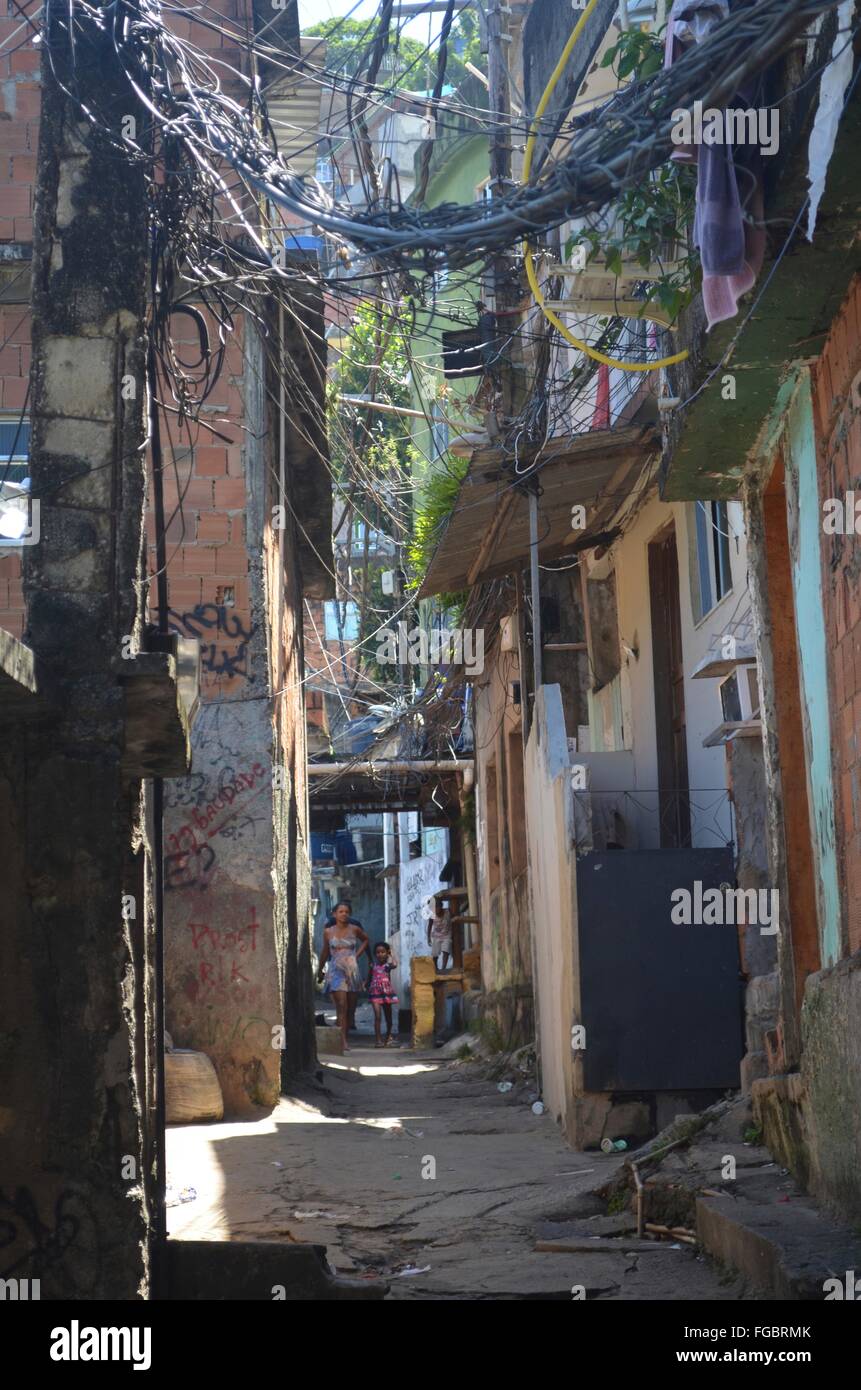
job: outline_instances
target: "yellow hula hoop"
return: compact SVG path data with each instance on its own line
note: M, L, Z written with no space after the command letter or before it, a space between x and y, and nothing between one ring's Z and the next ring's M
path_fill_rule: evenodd
M689 355L687 350L662 359L646 363L627 362L610 357L577 338L547 305L537 279L532 250L527 240L523 244L526 275L533 297L547 320L556 328L569 343L592 359L623 371L642 372L676 364L686 359ZM524 157L523 182L528 184L539 123L588 19L598 0L590 0L571 34L538 104L528 135Z

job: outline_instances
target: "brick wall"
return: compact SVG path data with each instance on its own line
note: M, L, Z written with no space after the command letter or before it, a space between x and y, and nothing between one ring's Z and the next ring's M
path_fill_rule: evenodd
M40 107L38 50L34 47L26 21L9 5L0 0L4 12L0 16L0 244L32 243L32 203ZM0 304L0 411L5 418L24 408L30 367L29 266L10 262L2 278L3 298L14 301ZM21 581L21 551L0 548L0 626L19 638L22 634L24 611ZM20 6L25 13L34 12L39 6L33 0ZM0 458L0 478L6 461Z
M272 1029L288 1016L288 1067L308 1068L315 1058L310 954L303 698L301 587L295 526L273 547L268 518L278 430L261 338L236 312L218 382L204 404L199 422L187 427L168 409L162 427L167 580L170 627L201 642L202 707L192 735L192 774L165 785L165 984L167 1025L177 1045L205 1050L217 1066L228 1114L277 1100L282 1058L272 1046ZM30 366L29 253L40 97L38 53L25 26L0 53L0 242L9 248L0 260L0 407L7 420L25 407ZM21 584L21 550L0 551L0 626L21 637L25 620ZM179 35L235 66L241 58L228 37L202 23L174 18ZM178 315L171 326L177 354L187 364L199 359L198 331L187 316ZM150 616L155 618L155 526L151 498L146 518ZM216 0L214 10L245 25L250 0ZM19 28L21 19L0 17L0 44ZM288 770L281 790L272 776L275 765ZM210 320L210 344L218 347L218 331ZM232 209L222 209L227 223L236 223Z
M205 408L204 416L235 441L230 445L198 428L192 454L187 438L177 438L178 466L174 472L166 447L165 495L166 517L174 516L168 530L168 570L172 628L200 637L204 647L204 696L219 697L236 693L246 679L242 674L251 622L244 512L246 501L241 428L244 410L241 319L227 349L221 381ZM32 217L40 103L39 54L21 12L37 13L35 0L16 7L2 0L0 6L14 12L0 16L0 195L0 246L32 243ZM8 418L26 407L30 362L29 264L17 260L4 263L0 309L0 417ZM20 638L24 623L20 549L0 548L0 627ZM243 59L228 35L189 20L174 18L173 27L179 35L237 67ZM216 0L209 14L244 23L248 0ZM194 361L198 339L188 319L178 319L174 334ZM147 517L151 575L155 571L153 518Z
M261 683L261 674L253 670L248 656L259 626L253 614L246 527L247 487L246 479L245 378L242 320L237 318L235 332L228 343L222 373L201 414L202 423L182 432L172 427L173 449L165 433L163 486L166 526L169 617L171 629L201 641L202 671L201 695L205 699L240 698ZM178 355L193 362L198 354L197 332L189 319L176 318L173 329ZM147 519L151 608L155 601L156 550L154 518L151 507ZM216 327L209 321L211 335L217 343Z
M832 724L836 816L845 929L850 953L861 948L861 535L849 531L845 534L823 535L823 609L830 663L831 692L834 705ZM812 377L817 434L820 499L845 499L853 490L861 503L861 393L851 391L853 380L861 370L861 278L856 277L831 329L822 353L813 370Z

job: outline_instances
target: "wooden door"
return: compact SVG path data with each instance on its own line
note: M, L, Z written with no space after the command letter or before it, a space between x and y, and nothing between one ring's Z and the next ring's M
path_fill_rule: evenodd
M654 674L661 848L677 848L690 846L691 836L686 734L684 672L679 591L679 571L675 527L671 527L649 546L649 575Z

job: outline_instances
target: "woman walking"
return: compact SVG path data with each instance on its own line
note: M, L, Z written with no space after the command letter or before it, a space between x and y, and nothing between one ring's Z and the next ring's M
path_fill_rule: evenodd
M325 990L333 996L345 1053L349 1051L348 1032L351 1009L354 1013L357 996L363 984L358 960L367 951L369 938L362 928L350 919L350 904L341 901L334 910L334 925L324 928L324 942L317 977L318 981L322 980L324 969L329 965Z

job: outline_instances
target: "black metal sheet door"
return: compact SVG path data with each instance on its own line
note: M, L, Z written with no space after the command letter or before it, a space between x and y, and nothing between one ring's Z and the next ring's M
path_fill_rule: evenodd
M732 850L728 848L595 852L578 857L577 869L582 1022L585 1026L585 1084L588 1091L686 1090L738 1087L743 1044L743 1014L737 927L733 925L675 925L671 919L674 890L702 891L735 883Z

